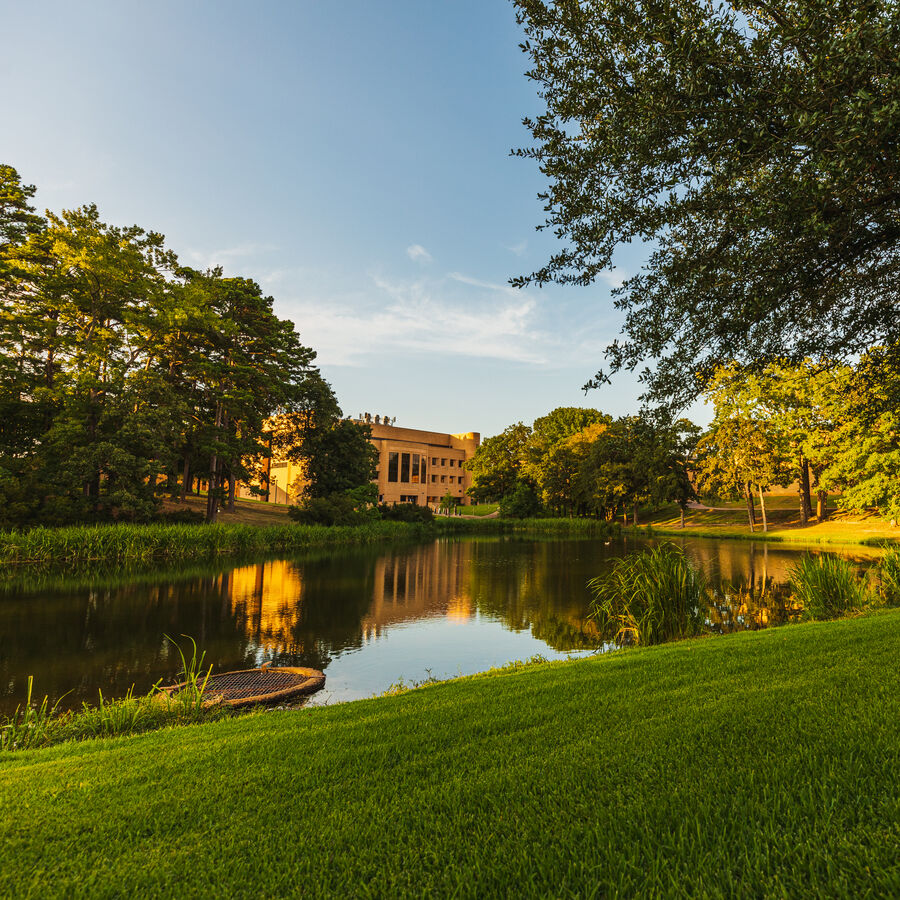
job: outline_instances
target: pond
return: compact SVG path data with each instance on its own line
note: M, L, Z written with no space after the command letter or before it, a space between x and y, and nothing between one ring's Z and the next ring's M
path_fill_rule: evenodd
M132 685L141 693L159 679L173 679L181 661L166 637L193 636L216 671L255 666L269 659L276 665L305 665L325 670L327 687L310 702L331 703L380 694L393 685L473 673L539 654L549 659L596 652L605 646L587 615L590 598L585 582L605 570L614 558L654 542L645 538L627 537L607 543L591 539L541 540L509 537L465 540L442 539L426 544L319 551L292 558L137 573L116 573L77 578L24 573L0 581L0 715L10 714L25 695L27 675L35 675L35 692L55 699L65 694L64 707L96 700L100 688L105 697L122 696ZM682 539L677 541L716 585L725 585L727 597L709 616L717 631L762 627L784 621L792 614L784 606L788 568L802 550L753 542ZM862 547L853 549L861 566L867 564Z

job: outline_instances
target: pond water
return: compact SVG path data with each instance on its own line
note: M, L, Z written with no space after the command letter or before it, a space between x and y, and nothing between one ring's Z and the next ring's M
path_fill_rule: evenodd
M551 659L596 652L605 646L587 616L589 599L586 582L606 569L614 558L654 542L644 538L623 538L606 544L596 540L538 540L507 537L465 540L441 539L427 544L319 551L298 557L151 572L102 574L77 578L26 573L0 580L0 715L9 714L24 697L28 675L35 675L35 692L55 699L68 692L63 705L77 706L84 700L123 695L132 685L141 693L161 678L170 680L179 672L180 660L165 636L193 636L216 671L250 667L270 659L275 665L307 665L326 671L326 686L311 703L331 703L378 694L397 684L468 674L539 654ZM787 570L802 550L751 542L686 539L677 541L716 585L724 585L727 598L709 616L716 631L764 627L791 617L784 605ZM858 562L866 565L865 552L857 548Z

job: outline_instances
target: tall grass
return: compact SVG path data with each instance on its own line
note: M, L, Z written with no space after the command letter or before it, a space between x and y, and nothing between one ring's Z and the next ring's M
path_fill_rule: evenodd
M832 619L863 607L869 599L865 584L858 579L851 564L847 561L831 554L816 556L806 553L788 571L793 594L803 607L805 616L814 619Z
M879 563L878 573L879 589L879 597L886 606L900 606L900 549L892 549L886 553Z
M671 544L662 544L658 547L617 559L609 572L588 582L588 586L593 595L591 606L591 617L596 620L602 632L619 642L646 645L693 636L701 633L706 617L708 590L703 576L685 557L683 551Z
M192 645L192 652L189 658L177 643L172 641L181 657L182 670L176 679L185 685L177 693L171 694L162 689L159 682L145 695L135 695L132 687L123 698L109 700L99 691L97 705L83 703L80 710L57 712L60 701L51 706L46 695L40 703L32 701L33 677L28 677L28 694L25 704L19 706L13 716L0 721L0 752L42 748L67 741L135 734L170 726L214 720L232 714L230 709L210 703L206 690L212 667L203 670L204 652L198 656L196 642L188 638Z
M207 525L173 524L132 525L128 524L45 528L0 533L0 565L72 566L104 562L127 563L160 560L198 560L230 555L291 551L320 546L364 544L427 538L439 534L555 533L560 534L604 535L611 529L606 523L595 520L571 519L546 519L515 521L459 519L449 518L426 524L378 521L355 526L325 526L290 524L267 526L232 524Z

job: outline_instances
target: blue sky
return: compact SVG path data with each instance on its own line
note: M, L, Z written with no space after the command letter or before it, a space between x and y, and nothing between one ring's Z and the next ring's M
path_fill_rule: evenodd
M586 396L580 389L602 363L601 350L617 334L620 318L609 303L609 287L641 264L640 250L624 251L619 268L590 288L511 289L506 280L543 264L555 246L553 237L533 230L543 217L537 194L544 182L534 163L509 157L510 148L528 143L521 119L538 109L511 4L503 0L381 0L293 0L289 2L92 2L6 3L4 52L0 60L5 113L0 128L0 157L38 187L37 204L55 210L95 201L106 221L161 230L183 262L256 278L275 297L277 314L292 319L337 393L345 414L388 413L409 427L494 434L515 420L530 421L559 405L591 405L617 415L637 410L639 387L630 375Z

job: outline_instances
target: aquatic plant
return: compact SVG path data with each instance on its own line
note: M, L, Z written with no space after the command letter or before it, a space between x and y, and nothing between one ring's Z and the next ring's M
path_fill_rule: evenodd
M887 552L880 562L878 568L878 593L883 603L888 606L900 606L900 549L895 548Z
M46 694L40 703L32 702L33 686L33 676L27 676L27 696L24 704L18 705L13 715L0 722L0 751L8 751L30 749L44 745L51 730L57 708L62 698L51 707Z
M588 587L593 595L590 617L596 621L601 631L619 643L652 644L698 635L704 626L708 591L704 577L686 558L682 550L671 544L663 545L615 560L610 571L588 582Z
M427 538L443 534L492 534L515 533L606 535L611 530L608 524L598 520L582 519L504 521L454 518L437 519L432 524L376 521L354 526L325 526L290 524L267 526L236 524L197 525L183 524L161 524L139 525L120 524L53 528L38 527L25 531L0 532L0 565L15 566L32 564L71 567L102 562L132 563L159 560L198 560L233 555L285 552L319 546L353 545Z
M164 691L158 681L146 695L134 695L132 687L123 698L107 699L100 690L97 705L83 703L80 710L57 712L61 699L51 706L46 695L40 704L32 702L33 676L28 676L28 692L25 704L18 706L13 716L0 721L0 752L40 748L68 741L135 734L169 726L209 721L233 714L228 708L209 704L206 690L212 667L203 669L205 653L198 654L196 642L186 635L192 646L191 656L187 657L179 645L166 636L175 645L181 658L182 670L176 679L185 686L174 695Z
M868 599L868 593L865 586L857 577L851 564L846 560L831 554L825 554L817 556L806 553L789 570L789 578L793 594L803 607L805 616L812 619L832 619L863 607Z

